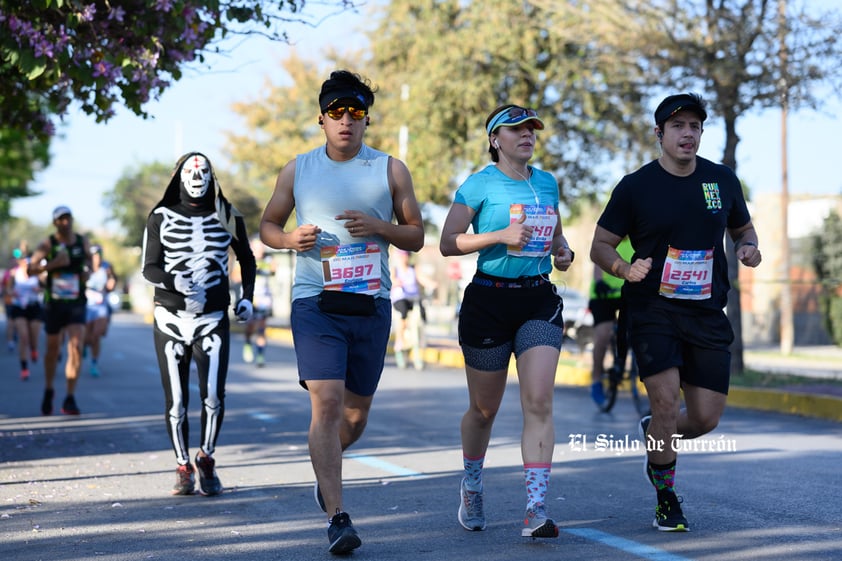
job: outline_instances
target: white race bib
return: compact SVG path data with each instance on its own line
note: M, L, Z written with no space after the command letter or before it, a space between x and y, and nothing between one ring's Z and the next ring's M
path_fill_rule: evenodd
M78 298L80 294L80 279L78 274L74 273L57 273L52 279L52 294L55 299L64 300L74 300Z
M710 299L712 291L713 261L714 250L681 250L669 246L660 285L659 294L668 298L694 300Z
M525 225L533 227L532 236L527 244L522 248L515 246L507 246L507 255L519 257L542 257L548 255L551 250L554 231L558 221L557 215L553 206L545 205L535 205L513 204L510 207L510 224L519 221L522 215L526 215Z
M381 273L380 248L375 242L361 242L334 246L327 246L321 249L321 259L323 270L323 285L325 290L330 290L377 295L381 285Z

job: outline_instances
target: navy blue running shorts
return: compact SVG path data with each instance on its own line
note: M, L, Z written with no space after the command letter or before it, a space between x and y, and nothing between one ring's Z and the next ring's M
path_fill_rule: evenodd
M630 345L635 355L641 380L673 367L678 367L681 381L727 395L730 380L731 344L734 338L733 330L724 311L718 310L689 309L681 306L657 300L644 305L638 303L627 308Z
M391 303L389 299L375 298L376 312L371 316L360 316L342 315L322 312L318 306L318 296L297 299L292 302L291 325L297 360L300 384L306 389L308 380L344 380L346 389L358 395L368 397L375 393L384 366L387 347L391 329Z

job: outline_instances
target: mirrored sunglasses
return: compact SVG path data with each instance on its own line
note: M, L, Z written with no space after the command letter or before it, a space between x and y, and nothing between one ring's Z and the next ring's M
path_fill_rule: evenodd
M359 109L352 106L340 106L338 107L333 107L326 110L328 117L334 120L339 120L342 118L346 111L350 114L351 118L358 121L363 119L367 114L367 109Z
M522 117L537 117L537 111L533 109L524 108L518 107L513 107L508 110L507 114L509 121L510 120Z
M543 129L543 124L538 117L537 110L515 106L496 114L487 127L488 135L495 131L494 130L500 126L507 126L519 123L525 120L532 118L536 119L534 126L537 129Z

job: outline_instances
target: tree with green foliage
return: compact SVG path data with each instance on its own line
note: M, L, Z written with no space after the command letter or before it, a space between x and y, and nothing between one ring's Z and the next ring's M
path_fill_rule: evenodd
M49 164L48 141L29 137L21 131L0 126L0 224L4 223L10 219L11 201L16 198L31 196L35 194L29 186L36 172Z
M842 346L842 219L837 212L832 212L824 219L822 229L812 237L812 263L821 287L819 302L824 325L831 338L837 345Z
M255 197L264 205L271 196L280 167L299 153L306 152L325 140L317 121L318 111L318 94L322 83L329 74L329 69L322 69L319 64L301 58L294 49L291 55L281 63L282 69L290 78L290 86L283 86L267 82L265 91L253 98L235 103L233 109L242 119L242 127L227 133L226 151L234 165L232 171L239 185L252 185Z
M722 163L738 172L738 120L750 111L782 107L785 101L790 109L822 107L827 91L842 92L842 75L836 70L842 54L842 16L839 11L807 11L808 4L782 0L724 0L717 2L666 0L655 2L644 0L624 0L613 21L615 41L635 45L630 49L618 43L612 50L632 61L645 60L650 71L661 78L651 85L663 89L667 83L674 88L701 91L711 106L711 115L724 123L725 136ZM731 244L726 244L732 290L729 296L727 312L736 336L732 351L732 372L743 371L742 317L738 278L738 264ZM780 10L782 1L786 16Z
M536 165L554 174L559 182L562 200L569 206L592 199L605 189L610 163L637 162L653 154L654 143L645 141L646 126L627 117L644 111L645 98L627 84L637 81L638 69L617 65L601 54L600 38L592 35L578 3L556 2L543 6L539 3L490 0L484 2L395 0L391 2L371 35L372 63L385 94L379 110L385 115L381 133L389 151L395 148L400 126L406 125L409 135L407 161L417 183L421 198L447 204L462 177L489 163L484 123L487 116L498 104L513 103L536 108L547 126L533 160Z
M245 132L230 135L231 160L271 185L281 164L323 140L316 125L318 88L331 68L346 68L367 76L379 87L366 142L403 158L411 169L419 200L447 204L461 177L489 161L482 142L485 117L496 105L510 101L536 107L552 130L541 134L547 139L536 154L536 164L558 176L564 200L571 206L604 190L606 166L618 159L638 162L646 155L652 155L654 144L644 142L645 126L638 122L626 127L626 115L641 112L643 99L620 85L631 78L627 72L602 60L585 31L579 32L571 10L542 10L525 3L491 0L483 2L394 0L370 15L375 27L367 33L372 52L325 53L327 63L317 64L295 54L282 63L293 84L272 86L263 98L240 103L236 108L246 123ZM407 151L402 155L399 140L402 128L408 131ZM552 25L558 17L566 24ZM543 28L534 22L547 22Z
M591 0L587 2L548 0L513 2L505 0L394 0L371 15L368 52L328 57L333 64L365 74L380 87L368 140L372 145L399 155L401 130L408 131L407 161L420 201L447 202L461 178L488 162L483 126L485 117L497 105L510 102L536 107L547 125L533 163L557 176L563 201L573 208L578 202L596 199L618 180L617 169L633 168L655 155L652 110L665 95L682 91L700 91L710 104L711 121L722 120L726 136L722 162L737 171L738 119L751 111L778 107L785 95L792 109L821 107L828 91L842 92L842 75L835 70L842 55L842 27L839 11L807 11L808 3L790 2L787 19L779 18L777 0ZM284 123L271 122L267 115L280 119L286 109L306 108L290 124L313 118L312 93L279 86L266 99L241 106L242 114L263 113L248 134L266 143L289 145L290 138L283 138ZM736 337L733 356L733 371L743 370L740 295L735 291L729 299L728 311ZM267 178L268 149L263 149L259 166ZM270 160L275 168L296 152L287 147L284 158ZM732 285L737 286L736 265L731 272ZM781 36L788 56L780 57ZM308 88L317 81L306 71ZM234 159L241 166L249 157Z
M4 259L10 256L13 249L23 245L30 250L32 250L55 229L52 224L46 225L36 224L25 218L15 218L3 224L3 230L0 234L5 242L0 249L0 255Z
M0 255L5 255L10 252L15 245L17 238L11 235L11 231L15 225L12 223L11 208L13 199L36 195L29 187L35 173L49 163L48 141L29 137L20 131L0 126Z
M119 224L124 235L124 244L129 247L141 245L148 215L154 206L161 198L173 172L173 165L156 162L124 170L113 189L103 194L103 202L109 210L109 220L115 221Z

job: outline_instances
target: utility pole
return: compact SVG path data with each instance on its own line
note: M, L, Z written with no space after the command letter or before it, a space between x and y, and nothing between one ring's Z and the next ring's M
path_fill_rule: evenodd
M782 283L780 297L780 350L782 354L788 355L792 354L794 343L794 325L790 267L790 248L788 226L788 208L789 204L788 179L787 119L788 115L788 56L786 42L786 0L779 0L779 28L781 81L781 183L781 231L783 239L781 246L781 253Z
M408 126L404 124L400 126L399 133L399 143L398 158L402 161L406 162L408 150L408 143L409 139ZM408 84L403 84L401 87L401 100L406 107L406 103L409 99L410 88Z

